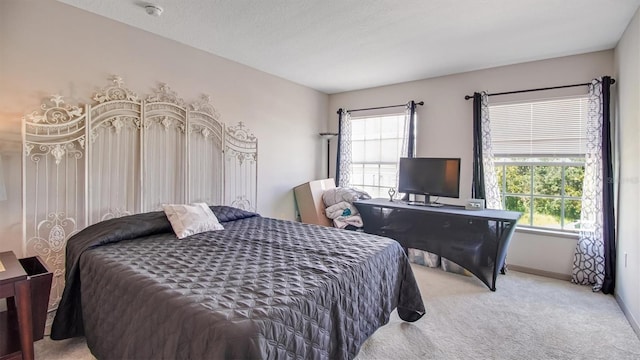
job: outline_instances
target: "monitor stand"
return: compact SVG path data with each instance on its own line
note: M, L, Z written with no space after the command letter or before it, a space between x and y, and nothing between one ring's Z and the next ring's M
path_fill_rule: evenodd
M411 201L406 204L411 205L417 206L434 207L442 207L443 205L444 204L436 203L430 203L418 201Z
M430 195L423 195L425 196L425 200L424 202L420 201L408 201L407 204L410 205L420 206L435 207L441 207L444 205L439 203L431 202L431 198ZM408 195L407 198L408 200Z

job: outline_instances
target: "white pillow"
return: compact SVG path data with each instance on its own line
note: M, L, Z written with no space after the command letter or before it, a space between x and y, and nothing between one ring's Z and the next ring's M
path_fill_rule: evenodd
M169 220L176 235L180 239L199 233L207 231L221 230L225 228L219 222L215 215L205 203L195 203L191 205L181 204L163 204L163 208L166 215Z

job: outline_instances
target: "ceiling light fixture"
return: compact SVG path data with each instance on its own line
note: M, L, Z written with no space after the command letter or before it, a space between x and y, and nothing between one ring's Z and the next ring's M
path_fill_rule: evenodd
M146 13L152 16L158 17L162 14L163 10L163 8L157 5L152 4L148 4L144 6Z

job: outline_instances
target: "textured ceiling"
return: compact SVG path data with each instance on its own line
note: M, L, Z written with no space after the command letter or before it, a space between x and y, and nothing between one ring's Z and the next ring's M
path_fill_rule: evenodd
M510 64L609 49L614 47L640 4L639 0L150 0L165 9L161 17L148 16L143 7L146 2L135 0L58 0L64 3L140 28L326 93L334 93L396 83Z

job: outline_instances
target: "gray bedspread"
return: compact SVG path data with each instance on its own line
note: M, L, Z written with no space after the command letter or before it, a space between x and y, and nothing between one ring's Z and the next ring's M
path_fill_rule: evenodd
M105 225L111 229L89 228L87 237L81 232L69 241L67 253L67 287L51 334L57 339L85 334L89 348L98 359L284 359L289 358L332 359L351 359L357 354L363 342L378 328L388 322L390 314L397 306L400 317L407 321L418 320L425 312L420 294L405 254L398 243L386 238L342 230L254 216L223 222L225 230L201 233L179 241L162 220L162 213L150 213L114 220ZM218 214L227 208L213 209Z

